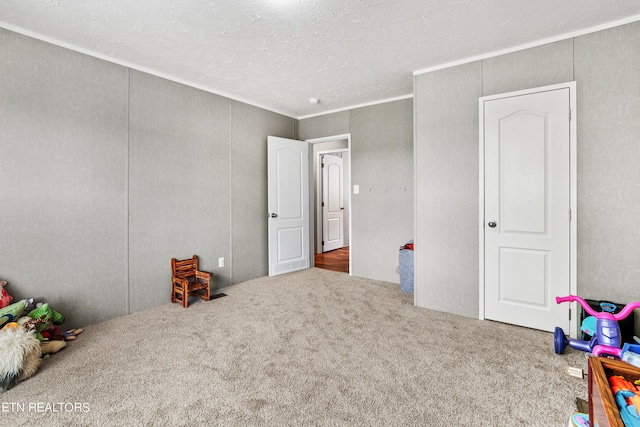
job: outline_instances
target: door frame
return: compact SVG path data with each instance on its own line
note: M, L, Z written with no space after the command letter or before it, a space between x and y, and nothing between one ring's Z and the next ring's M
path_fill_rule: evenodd
M478 225L479 235L479 319L484 321L485 315L485 250L484 228L485 220L484 216L485 206L484 190L485 184L484 162L485 158L484 141L484 101L531 94L546 91L568 88L570 97L569 101L570 127L570 154L570 175L569 179L570 191L570 212L566 213L570 216L570 264L569 268L570 280L570 294L577 295L577 178L577 118L576 81L498 94L479 98L479 221ZM570 306L570 337L577 338L579 329L577 305L574 301Z
M323 229L323 211L321 206L323 195L321 191L318 191L316 195L316 211L317 215L316 228L316 233L320 233ZM322 151L317 152L318 156L317 163L317 171L321 171L322 167L321 168L322 156L324 155L338 153L349 153L348 147L343 149L339 149ZM316 250L321 252L323 251L322 244L322 239L319 239L315 244ZM323 184L320 180L322 174L323 173L319 172L317 177L320 183L319 187L323 190ZM343 175L343 188L346 187L345 181L347 180ZM348 155L348 160L350 160L350 155ZM350 205L349 207L349 213L350 211ZM350 232L350 225L349 230Z
M353 209L352 205L351 188L351 133L342 134L304 140L310 145L338 140L347 140L347 149L335 149L318 152L319 155L335 152L348 152L348 168L346 176L344 178L346 182L346 187L350 189L347 193L349 208L349 214L347 219L349 231L349 275L352 275L353 244L352 235L352 213ZM314 254L316 245L314 233L316 225L311 217L310 219L311 223L309 240L310 244L310 259L313 267L315 265L314 258L311 254ZM310 194L313 194L313 176L310 172L309 179ZM313 150L310 146L309 155L313 157ZM310 204L313 203L313 197L310 197ZM310 211L313 211L313 205L310 205ZM316 199L322 195L316 194ZM321 212L318 218L321 221Z

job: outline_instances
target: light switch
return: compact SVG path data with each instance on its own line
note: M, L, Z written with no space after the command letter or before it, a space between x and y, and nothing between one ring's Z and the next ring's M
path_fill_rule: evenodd
M353 188L353 193L355 194L359 194L359 185L354 185Z
M225 267L224 266L224 257L220 257L219 260L219 268Z

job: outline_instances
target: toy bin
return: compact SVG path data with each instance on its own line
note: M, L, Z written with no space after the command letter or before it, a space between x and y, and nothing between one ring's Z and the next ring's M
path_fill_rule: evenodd
M640 379L640 369L637 368L623 361L611 359L603 357L590 357L588 360L588 391L589 413L590 426L597 425L600 427L625 427L608 379L612 375L621 375L629 381L634 381Z
M409 293L413 293L414 285L414 262L413 239L400 248L399 255L400 284L402 292Z

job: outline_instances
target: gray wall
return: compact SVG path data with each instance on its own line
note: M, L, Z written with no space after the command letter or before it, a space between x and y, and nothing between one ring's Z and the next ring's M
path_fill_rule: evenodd
M299 139L311 139L351 133L351 184L360 186L360 194L352 194L352 237L351 248L352 275L399 283L399 273L398 248L413 237L413 99L405 99L301 120L299 124Z
M201 268L214 272L215 289L267 274L266 221L266 135L296 138L296 120L0 29L0 198L3 212L0 216L0 278L9 281L8 292L17 299L32 297L66 314L69 326L82 326L170 302L170 259L200 255ZM225 257L225 268L218 268L218 257Z
M453 68L419 76L415 79L416 137L415 151L416 171L416 235L414 259L415 267L415 278L414 291L416 305L459 314L478 312L478 241L477 237L478 197L478 99L481 94L481 63L474 62Z
M416 157L416 301L423 307L474 317L478 317L478 97L570 81L577 81L578 171L578 294L586 298L605 299L623 303L638 300L637 285L640 281L640 263L636 260L640 243L640 223L637 219L640 202L640 170L637 166L640 155L640 78L640 22L497 57L415 76Z
M0 206L0 277L10 283L5 290L16 299L33 298L40 302L50 302L53 308L83 323L85 319L101 319L126 314L128 297L126 245L127 233L127 164L128 69L30 39L5 30L0 30Z
M327 137L332 136L346 134L350 132L351 127L350 123L351 111L343 111L335 113L328 114L300 120L298 125L299 127L299 136L302 140Z
M229 100L224 98L139 72L130 71L128 185L129 267L129 291L131 312L167 303L167 291L170 287L170 265L168 261L173 257L181 259L197 254L203 270L215 272L214 280L217 287L229 285L229 267L218 269L217 257L229 257L230 227L230 211L218 206L227 206L230 199L229 182L229 121L219 119L229 117Z
M640 100L640 22L576 38L574 47L575 63L575 78L577 82L578 132L578 277L580 293L589 298L613 300L619 302L640 301L640 267Z

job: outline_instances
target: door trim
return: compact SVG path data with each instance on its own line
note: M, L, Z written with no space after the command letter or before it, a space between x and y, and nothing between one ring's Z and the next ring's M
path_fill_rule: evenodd
M569 102L571 111L570 132L570 207L571 211L570 234L570 294L577 295L577 219L578 215L577 208L577 118L576 81L487 96L479 98L479 220L478 224L479 236L479 320L485 320L485 281L484 226L485 222L484 213L485 208L484 189L485 184L484 161L485 156L484 147L484 102L490 100L525 95L546 91L568 88L570 96ZM570 306L571 316L569 335L573 338L577 338L579 330L577 305L574 301Z
M347 149L326 150L329 152L345 151L349 153L348 159L349 165L347 173L344 178L347 182L347 186L350 190L347 195L349 206L348 226L349 230L349 275L352 275L353 246L352 231L352 221L351 223L353 208L352 204L351 177L351 133L343 134L304 140L309 144L313 144L334 141L347 139ZM309 238L311 251L313 251L316 246L313 230L316 225L311 218L312 225ZM309 183L310 191L313 191L313 176L310 175ZM309 256L313 266L314 261L312 256ZM310 203L314 203L311 197L310 198ZM310 150L310 157L312 154L313 150ZM309 209L313 209L313 205L311 205Z

